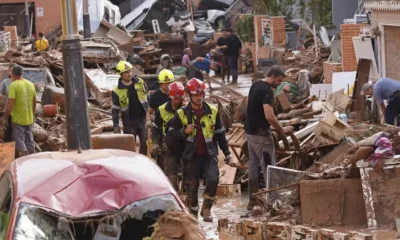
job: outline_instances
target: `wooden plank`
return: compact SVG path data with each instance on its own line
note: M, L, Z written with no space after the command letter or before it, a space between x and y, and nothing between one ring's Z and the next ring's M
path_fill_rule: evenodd
M291 109L291 105L286 94L284 92L280 93L280 94L276 96L276 99L278 103L279 104L282 111L285 112L289 111Z
M233 184L235 180L235 177L237 172L237 168L232 167L224 163L225 156L224 155L222 151L219 151L218 160L219 158L219 167L220 171L219 184ZM232 158L233 156L232 162L234 163L238 162L236 156L233 155Z
M11 142L7 143L4 143L0 144L0 175L2 174L7 167L15 158L15 142Z
M267 238L265 239L284 240L292 239L291 238L291 225L287 223L277 222L269 222L267 225Z
M219 184L217 190L217 197L233 197L240 196L241 194L241 185L239 184Z
M371 65L372 63L370 59L364 59L360 58L358 62L358 66L354 87L353 94L352 98L354 103L352 106L352 111L359 111L360 113L360 120L362 121L364 117L365 106L366 96L362 96L360 93L361 90L363 85L369 81L369 77Z

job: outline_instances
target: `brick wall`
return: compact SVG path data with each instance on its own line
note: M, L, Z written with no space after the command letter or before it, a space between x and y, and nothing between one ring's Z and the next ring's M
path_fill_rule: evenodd
M385 57L386 77L387 77L395 79L400 80L400 69L399 65L400 59L400 27L392 26L384 26L384 33L385 53Z
M359 36L362 25L360 24L341 24L341 28L342 54L342 59L343 71L356 71L357 69L357 61L353 44L352 37Z
M35 11L34 20L36 24L36 33L43 32L45 35L52 30L61 25L61 9L60 0L29 0L28 2L34 2ZM24 4L25 0L0 0L0 4ZM43 15L44 16L40 17L36 15L38 6L43 8ZM23 33L23 29L17 29L17 31Z
M278 47L286 40L285 23L284 17L270 17L271 24L272 28L273 38L273 45L274 47Z
M327 61L323 63L324 82L325 83L330 84L328 83L332 83L333 75L334 72L342 72L342 65L341 63L331 62L327 62Z

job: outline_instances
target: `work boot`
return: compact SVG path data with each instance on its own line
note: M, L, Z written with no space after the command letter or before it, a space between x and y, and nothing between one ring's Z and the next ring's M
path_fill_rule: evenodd
M199 214L203 217L203 221L206 222L213 222L213 219L211 213L211 209L214 202L213 198L209 197L205 195L204 196L204 200L202 206L201 213Z
M196 207L189 207L189 212L197 219L198 219L199 207L198 206Z

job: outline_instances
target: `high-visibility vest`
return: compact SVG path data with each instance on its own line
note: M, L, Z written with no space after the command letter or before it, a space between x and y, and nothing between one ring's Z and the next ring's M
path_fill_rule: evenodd
M217 108L207 103L206 103L211 110L211 114L206 114L201 117L200 122L205 140L207 146L212 143L215 131L215 127L218 110ZM182 123L184 129L188 126L189 122L184 110L180 108L177 112L177 113ZM196 127L192 132L192 133L187 136L186 141L190 142L194 142L194 139L196 135ZM196 123L196 117L194 114L192 117L192 123Z
M160 115L163 121L162 126L162 132L164 137L166 134L166 129L165 131L166 123L167 123L174 117L175 113L171 112L166 109L168 102L159 107L158 109L160 113Z
M134 85L138 98L142 105L145 111L146 113L148 109L148 105L146 92L145 85L143 80L139 78L139 82L138 80ZM126 88L120 89L119 90L118 86L113 89L113 90L117 95L119 99L120 107L121 111L124 112L128 109L129 101L128 95L128 91Z

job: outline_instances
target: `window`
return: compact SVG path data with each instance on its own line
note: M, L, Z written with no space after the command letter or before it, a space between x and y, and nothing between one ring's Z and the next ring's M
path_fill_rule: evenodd
M10 174L4 173L1 178L0 181L0 240L2 240L5 238L7 231L12 205L12 188L11 179L9 175Z

